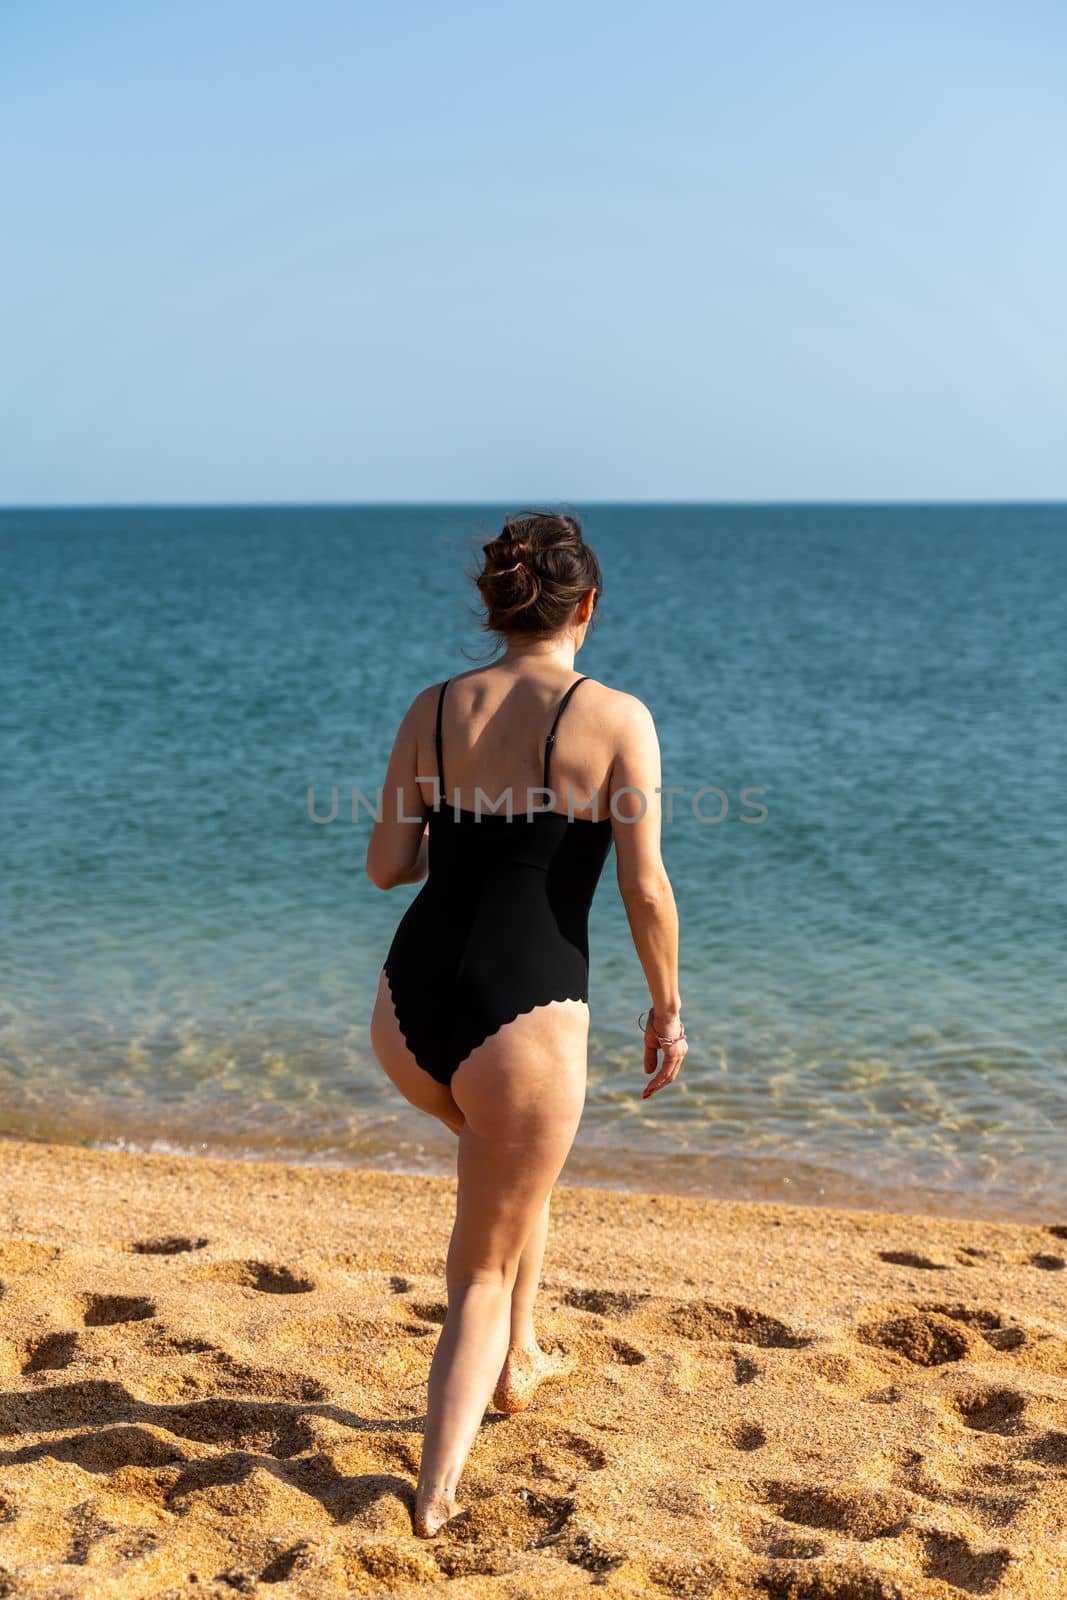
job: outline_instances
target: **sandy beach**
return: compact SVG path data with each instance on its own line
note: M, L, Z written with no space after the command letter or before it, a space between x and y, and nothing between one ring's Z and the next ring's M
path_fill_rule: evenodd
M117 1597L389 1594L566 1597L593 1587L615 1594L826 1600L1067 1596L1067 1217L1032 1226L562 1188L556 1192L540 1334L564 1365L523 1415L488 1415L460 1489L465 1510L432 1541L415 1540L409 1527L428 1365L443 1313L442 1272L453 1198L448 1179L121 1153L4 1140L0 1153L0 1596Z

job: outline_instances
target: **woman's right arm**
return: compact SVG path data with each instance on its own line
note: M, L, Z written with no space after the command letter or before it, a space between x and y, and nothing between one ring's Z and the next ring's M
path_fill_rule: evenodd
M372 882L383 890L418 882L426 875L428 862L426 830L429 810L423 799L417 777L418 731L426 725L432 689L422 691L406 712L396 735L382 792L381 813L372 830L366 857L366 871Z
M688 1048L682 1035L678 964L678 918L673 892L661 855L661 768L659 744L654 722L646 705L628 695L610 781L611 809L617 864L617 878L637 954L649 986L651 1010L645 1033L644 1071L655 1075L644 1091L645 1098L675 1079ZM681 1040L669 1047L659 1046L659 1039ZM663 1061L660 1067L657 1055L662 1048Z

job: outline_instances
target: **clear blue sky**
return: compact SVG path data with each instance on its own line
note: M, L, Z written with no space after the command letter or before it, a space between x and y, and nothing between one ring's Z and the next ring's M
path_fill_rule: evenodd
M1067 8L1053 0L973 3L581 3L320 3L6 0L0 13L0 502L349 500L1067 498Z

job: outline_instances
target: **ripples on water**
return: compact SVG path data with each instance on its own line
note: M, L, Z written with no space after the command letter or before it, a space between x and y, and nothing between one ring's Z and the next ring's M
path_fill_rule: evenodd
M592 1181L1038 1216L1067 1200L1064 947L1067 924L1067 827L1064 810L1067 511L1062 508L599 508L585 517L607 572L600 623L580 661L583 670L642 696L658 718L666 781L686 789L664 843L683 919L683 990L692 1047L682 1085L644 1104L636 1019L646 995L609 867L593 913L591 1094L570 1172ZM495 516L474 508L0 513L7 580L0 602L8 690L3 729L3 945L0 972L0 1129L34 1136L447 1169L451 1139L405 1108L371 1062L365 1037L377 969L410 890L382 897L361 874L367 824L344 821L346 795L378 786L396 723L416 689L468 666L458 646L476 646L463 573L471 536L487 536ZM701 826L686 802L704 784L730 797L725 822ZM319 828L307 818L307 787L341 790L341 820ZM765 788L766 823L739 821L743 786Z

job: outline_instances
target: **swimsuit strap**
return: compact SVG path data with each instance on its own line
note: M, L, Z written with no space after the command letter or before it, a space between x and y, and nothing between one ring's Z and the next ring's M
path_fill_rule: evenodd
M546 740L545 747L543 779L543 789L549 789L549 768L550 758L556 735L556 729L563 711L572 695L581 682L588 680L584 675L578 678L569 688L561 699L551 728Z
M446 680L441 687L437 707L435 737L437 766L440 795L442 802L444 797L444 770L442 732L442 714L445 691L450 680Z

